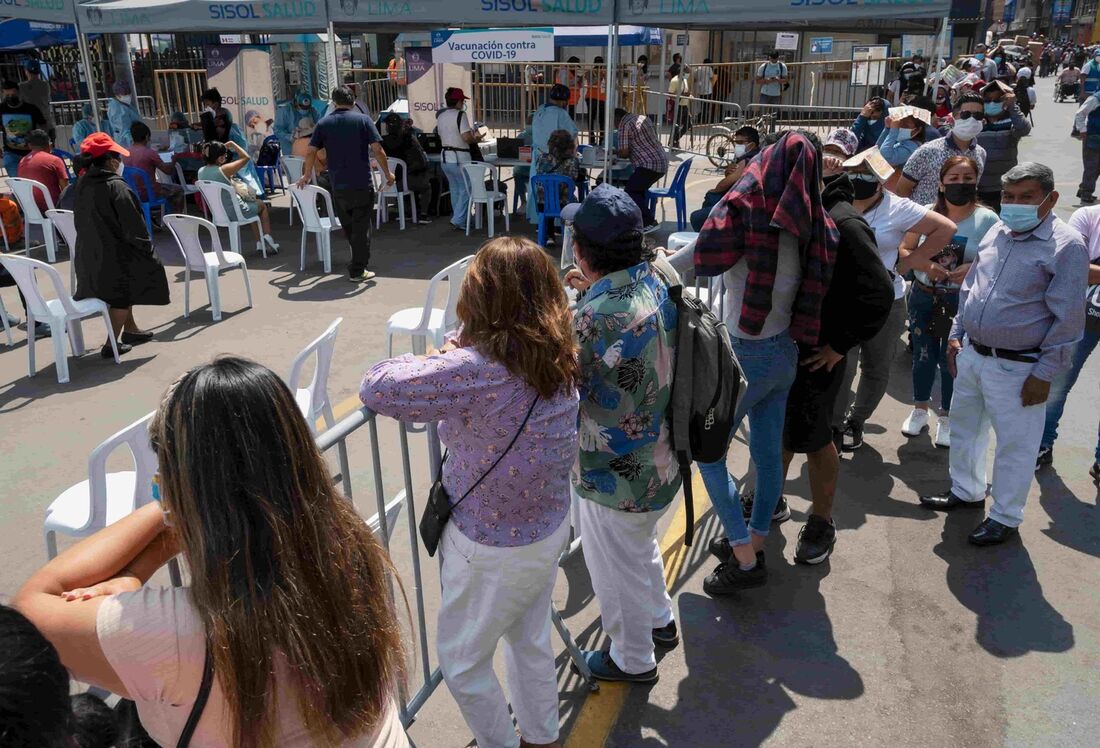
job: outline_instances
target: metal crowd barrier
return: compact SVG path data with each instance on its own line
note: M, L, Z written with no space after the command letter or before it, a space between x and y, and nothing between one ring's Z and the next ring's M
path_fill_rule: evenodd
M352 495L352 480L347 453L347 440L363 427L367 428L370 445L376 514L367 520L392 559L391 538L399 513L405 511L408 531L408 550L411 560L416 621L414 653L420 663L419 686L411 695L404 688L399 695L399 711L403 726L408 727L443 680L439 665L433 667L430 654L418 528L418 514L409 445L409 433L426 433L430 475L436 475L441 461L441 449L435 424L420 429L406 422L398 422L403 488L389 501L385 499L377 419L377 414L364 406L357 410L318 436L317 445L323 453L335 447L339 453L340 474L337 478L345 495L350 499ZM592 691L598 690L598 686L581 655L581 651L555 608L551 605L549 615L581 677ZM559 566L580 548L580 538L574 536L559 560ZM391 601L396 605L396 595L391 583L390 590Z

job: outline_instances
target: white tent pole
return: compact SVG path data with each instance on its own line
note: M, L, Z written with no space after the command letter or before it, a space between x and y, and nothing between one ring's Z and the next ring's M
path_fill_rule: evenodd
M939 24L934 51L935 55L933 71L930 81L930 89L926 89L926 95L930 90L934 103L935 99L935 88L940 71L940 66L943 55L943 43L949 21L949 17L943 17Z
M329 86L330 90L322 92L324 98L327 100L334 89L340 87L342 84L339 78L337 62L336 41L333 22L329 21L328 26L326 49L327 65L329 73Z
M615 97L617 87L615 79L618 35L618 24L608 26L608 46L605 109L604 138L605 154L604 165L605 181L610 182L610 164L613 156L612 131L614 120Z
M77 37L78 43L78 47L85 70L87 81L88 94L93 111L94 119L97 129L101 129L101 124L98 97L96 92L95 77L95 71L91 64L90 54L86 35L78 30Z

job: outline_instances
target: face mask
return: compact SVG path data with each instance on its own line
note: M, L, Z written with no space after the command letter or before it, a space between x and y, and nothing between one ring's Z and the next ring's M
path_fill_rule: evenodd
M1002 57L995 57L993 59L995 63L1000 64L1004 61Z
M124 169L125 167L124 162L120 159L116 168L115 167L115 172L119 177L123 176Z
M1003 106L1002 102L997 101L995 102L986 102L983 107L986 114L990 116L999 116L1003 111Z
M209 113L213 115L216 113L214 108L212 106L208 106L202 111Z
M983 61L985 57L985 53L976 53L974 56L976 60Z
M971 140L975 137L982 131L983 125L982 121L972 117L972 118L956 120L952 133L958 138L965 141Z
M911 140L912 136L911 130L904 128L899 128L897 134L897 140L901 142L907 141Z
M9 95L4 98L6 103L12 106L18 106L20 103L20 98L16 95Z
M1038 213L1039 206L1028 204L1002 204L1000 214L1001 220L1014 232L1020 233L1029 231L1038 226L1041 220Z
M119 101L128 104L132 103L132 95L126 94L124 95L120 95L116 97Z
M955 206L962 206L970 204L976 199L977 187L975 183L952 183L944 185L943 192L946 201Z
M854 198L857 200L866 200L872 198L878 192L879 184L877 178L871 175L852 175L852 181L854 192Z
M748 147L747 144L735 143L734 148L734 154L737 159L745 155Z

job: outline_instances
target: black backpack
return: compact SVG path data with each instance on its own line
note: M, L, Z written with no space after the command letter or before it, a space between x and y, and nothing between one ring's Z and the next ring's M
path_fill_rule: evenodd
M256 166L274 166L278 164L281 152L281 148L278 140L273 137L268 137L262 144L257 154L256 161Z
M669 297L676 305L678 314L672 388L667 415L672 449L677 459L685 493L686 525L685 545L691 546L693 540L694 512L690 464L694 461L708 463L722 460L726 454L738 399L743 391L744 378L733 351L726 327L707 306L654 265L669 287Z

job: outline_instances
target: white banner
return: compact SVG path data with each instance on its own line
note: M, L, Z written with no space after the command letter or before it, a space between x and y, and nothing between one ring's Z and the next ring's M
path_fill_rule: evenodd
M553 27L542 28L433 30L432 35L432 58L434 63L472 63L530 61L542 61L549 62L554 60L554 40Z
M206 47L208 85L218 89L223 98L223 105L228 108L239 126L254 157L264 138L271 134L275 111L273 88L271 77L271 51L268 45L211 45Z

